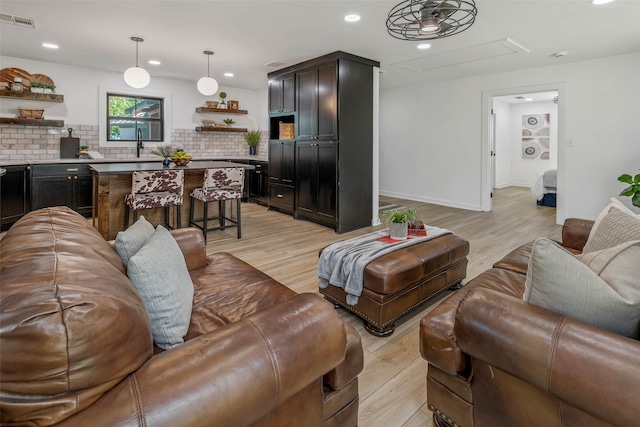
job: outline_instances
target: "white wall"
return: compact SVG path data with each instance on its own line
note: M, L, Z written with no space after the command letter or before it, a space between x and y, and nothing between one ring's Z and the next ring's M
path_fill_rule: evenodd
M557 105L552 102L517 103L509 104L494 100L494 113L496 113L496 187L515 186L531 187L538 176L542 175L547 170L557 168L557 133L558 122ZM533 114L550 114L550 156L549 160L535 159L522 159L522 116Z
M380 187L383 194L477 210L481 210L481 128L482 92L486 91L561 82L566 85L566 96L559 101L566 104L565 128L567 140L573 140L573 146L565 147L564 167L566 192L566 217L595 218L610 197L617 195L624 187L616 179L622 173L635 173L640 166L640 78L640 53L593 60L445 82L427 83L417 86L381 91L380 122Z
M202 119L212 118L212 114L200 114L195 112L196 107L205 106L205 100L219 100L218 96L206 97L197 91L195 81L189 81L154 77L152 66L147 68L151 75L151 83L140 91L132 89L124 82L122 73L29 60L4 56L0 58L0 68L15 67L23 69L32 74L45 74L54 80L57 93L64 95L64 103L47 106L45 113L46 119L62 119L66 122L82 125L100 125L103 119L99 117L98 110L99 85L122 89L124 93L142 92L151 95L155 93L171 93L172 128L177 129L191 129L201 124ZM265 91L254 91L225 85L224 77L217 78L220 88L218 92L226 91L228 100L239 100L239 109L248 110L248 115L232 115L238 127L260 127L267 130L267 78L265 74ZM16 117L16 101L4 98L0 110L3 117ZM213 118L220 121L226 116L217 114Z

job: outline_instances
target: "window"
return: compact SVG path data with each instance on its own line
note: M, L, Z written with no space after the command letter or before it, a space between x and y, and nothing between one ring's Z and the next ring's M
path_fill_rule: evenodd
M111 93L107 93L107 141L124 141L128 142L137 140L138 131L140 129L143 141L158 142L164 142L164 100L160 98L155 98Z

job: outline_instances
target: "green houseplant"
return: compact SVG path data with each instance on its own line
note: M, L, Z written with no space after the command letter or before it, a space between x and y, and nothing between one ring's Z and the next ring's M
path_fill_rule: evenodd
M224 108L228 107L226 105L225 99L227 96L226 92L220 92L219 95L221 101L218 106L218 108Z
M163 157L163 166L168 167L170 164L170 158L172 157L176 150L175 150L170 146L172 145L160 145L153 150L152 150L151 154L152 154Z
M247 143L250 148L250 155L255 155L257 150L257 148L256 148L259 143L261 136L261 131L259 128L256 130L251 130L247 131L244 135L244 137Z
M229 127L231 127L236 122L232 119L230 118L226 118L222 121Z
M618 177L618 181L625 183L630 185L621 192L620 195L630 197L632 198L632 204L637 207L640 207L640 174L636 174L633 178L630 174L624 174Z
M381 211L379 215L381 221L389 226L389 230L390 238L396 240L403 240L407 238L408 234L408 227L409 223L415 221L417 218L417 214L415 210L410 208Z

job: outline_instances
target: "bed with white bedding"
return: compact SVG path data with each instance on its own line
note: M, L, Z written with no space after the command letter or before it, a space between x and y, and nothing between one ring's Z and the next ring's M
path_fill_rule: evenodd
M549 169L537 178L531 189L532 193L536 196L537 201L537 205L543 206L556 207L557 177L557 169Z

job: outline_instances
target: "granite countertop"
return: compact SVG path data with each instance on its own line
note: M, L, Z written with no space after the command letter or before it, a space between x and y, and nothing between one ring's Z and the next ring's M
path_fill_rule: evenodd
M137 163L139 162L152 163L156 162L160 164L162 163L162 159L157 156L147 156L149 157L131 158L122 159L116 158L90 159L77 159L73 158L65 159L35 160L13 161L0 161L0 166L30 165L41 164L63 164L72 163L87 164L110 163ZM258 158L255 156L226 156L222 157L195 158L191 160L194 162L207 161L225 161L230 160L247 161L251 160L258 161L267 161L267 159L262 158Z
M90 168L99 175L114 175L129 174L135 171L144 171L165 170L176 169L188 171L202 171L206 169L214 169L232 167L241 167L250 170L256 169L253 165L239 163L235 163L221 160L213 161L193 161L185 166L180 166L172 165L166 168L161 163L156 161L152 162L145 162L143 161L135 162L95 163L91 163Z

